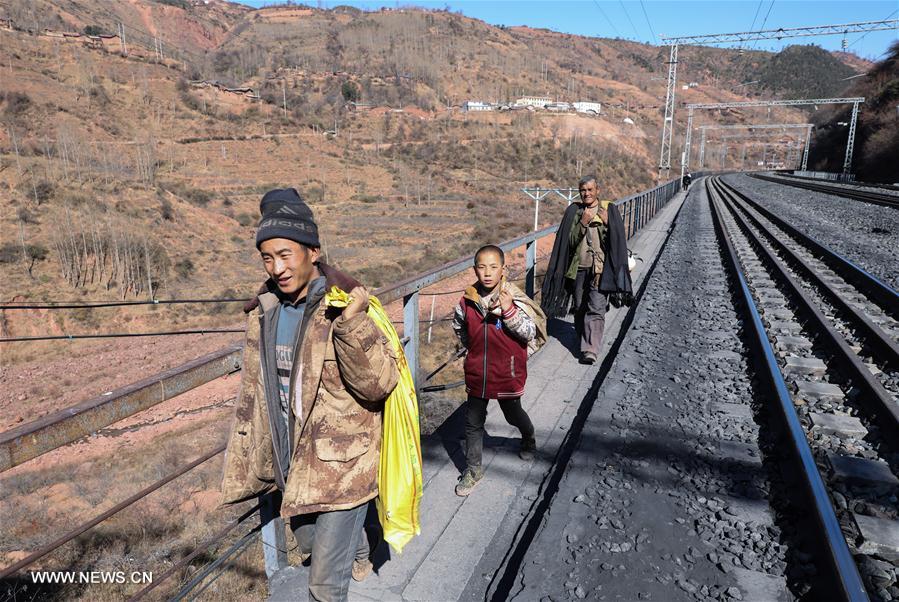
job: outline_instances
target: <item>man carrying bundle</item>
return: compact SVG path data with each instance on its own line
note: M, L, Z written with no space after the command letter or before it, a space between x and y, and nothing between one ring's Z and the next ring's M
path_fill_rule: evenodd
M289 519L302 559L310 558L309 598L318 601L346 601L351 576L360 580L372 570L363 528L368 502L377 496L383 402L392 392L398 380L397 359L385 336L366 313L370 294L357 281L319 260L320 244L313 214L294 189L275 189L265 194L260 205L261 216L256 235L256 245L269 278L246 310L248 314L241 386L236 405L236 418L227 448L222 489L224 504L235 503L267 492L280 491L282 498L280 514ZM333 285L350 292L351 302L342 310L325 304L323 297Z

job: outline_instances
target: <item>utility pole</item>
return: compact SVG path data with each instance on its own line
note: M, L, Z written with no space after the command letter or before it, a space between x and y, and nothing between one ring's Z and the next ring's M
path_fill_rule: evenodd
M118 25L120 41L120 45L121 51L123 55L127 55L127 48L125 34L125 28L123 23L119 21Z
M569 204L579 196L579 191L575 188L556 188L544 189L538 187L534 188L522 188L522 191L533 200L535 200L534 231L537 231L539 227L539 205L540 201L550 194L555 193Z
M701 131L701 143L700 147L699 168L700 170L703 169L704 164L704 160L706 137L706 132L708 128L702 126Z

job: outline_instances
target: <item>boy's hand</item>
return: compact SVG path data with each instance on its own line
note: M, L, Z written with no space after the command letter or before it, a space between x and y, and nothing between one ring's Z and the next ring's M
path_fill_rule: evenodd
M509 310L513 305L513 296L509 291L504 289L500 292L499 297L499 302L501 307L504 312Z
M343 315L346 320L358 314L365 311L368 307L369 303L369 294L366 288L361 286L352 289L349 294L352 300L343 311Z

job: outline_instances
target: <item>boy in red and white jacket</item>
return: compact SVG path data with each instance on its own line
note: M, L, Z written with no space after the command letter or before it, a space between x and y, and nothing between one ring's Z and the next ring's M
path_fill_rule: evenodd
M474 268L478 282L466 290L454 312L453 329L467 352L464 364L466 390L468 394L466 418L466 467L455 489L456 495L467 496L485 474L481 464L484 432L488 401L493 398L497 400L507 422L520 430L522 438L519 456L526 461L533 461L536 449L535 430L529 417L522 407L520 399L523 393L527 376L527 360L537 336L537 326L529 311L541 311L519 288L503 279L504 253L498 246L488 245L479 249L475 255Z

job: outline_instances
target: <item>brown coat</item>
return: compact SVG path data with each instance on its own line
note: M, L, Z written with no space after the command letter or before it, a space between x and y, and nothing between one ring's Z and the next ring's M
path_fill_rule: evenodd
M396 358L386 337L365 313L344 320L339 309L328 308L322 299L313 310L297 357L301 370L295 364L294 377L301 373L302 416L296 416L293 428L292 456L284 490L281 511L282 516L352 508L377 496L377 476L380 454L382 403L396 386L398 375ZM236 405L235 420L226 451L222 489L222 504L234 503L276 488L272 435L267 403L278 407L279 401L266 399L260 354L260 334L263 316L279 300L272 291L259 294L259 303L248 315L241 385ZM335 284L347 291L351 283L344 275L323 264L319 267L327 279L326 290Z

